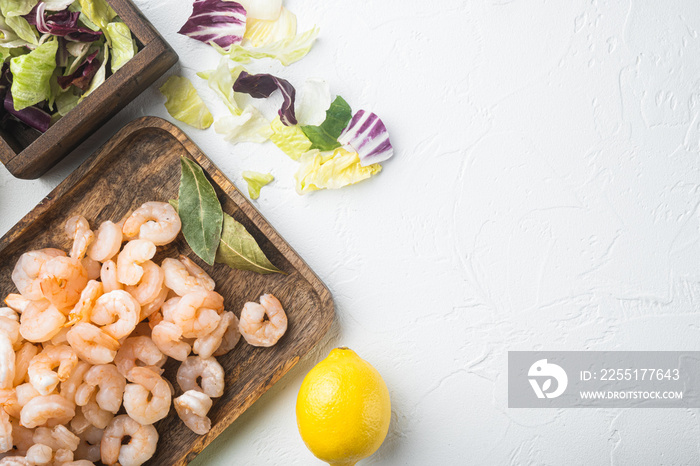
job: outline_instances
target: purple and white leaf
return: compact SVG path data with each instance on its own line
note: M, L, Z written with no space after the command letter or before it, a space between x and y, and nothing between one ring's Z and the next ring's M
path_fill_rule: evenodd
M73 85L84 92L88 89L93 78L99 69L101 63L96 58L100 50L98 49L88 56L87 56L83 62L72 74L65 76L58 76L57 81L60 87L65 90L66 89Z
M80 42L93 42L99 39L103 35L101 31L94 31L90 29L78 26L78 20L81 12L73 12L66 10L46 16L47 4L41 1L26 17L29 23L35 26L40 33L63 37L69 41Z
M15 110L14 103L10 89L8 88L5 95L4 102L4 109L21 121L31 127L36 129L42 133L47 131L51 122L51 115L37 106L37 105L27 107L19 111Z
M385 126L381 120L375 113L359 110L353 117L348 126L338 138L338 142L342 145L348 145L359 154L361 166L366 166L385 161L393 156L393 148L390 141L388 132Z
M246 29L246 10L237 2L218 0L195 0L193 7L193 13L182 27L178 33L206 43L213 42L219 46L226 49L232 45L241 43Z
M296 91L292 84L287 80L268 74L260 74L252 75L243 70L233 85L233 90L236 92L248 93L252 98L268 98L275 90L279 89L283 97L283 102L282 106L278 112L281 122L287 126L297 125L294 107Z

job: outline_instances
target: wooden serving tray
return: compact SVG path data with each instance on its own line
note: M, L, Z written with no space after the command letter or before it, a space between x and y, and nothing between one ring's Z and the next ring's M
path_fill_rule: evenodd
M17 178L30 179L38 178L51 168L142 92L178 61L178 56L131 0L107 0L122 20L129 27L139 46L138 53L72 110L43 133L18 123L6 128L0 128L0 160L11 174Z
M146 117L129 123L56 188L0 240L0 299L17 290L11 280L11 272L19 256L29 250L49 247L70 248L71 241L64 232L64 223L72 215L83 214L94 228L103 220L117 221L146 201L166 201L177 197L180 175L180 156L189 157L201 165L215 188L224 211L243 224L255 238L271 262L286 273L265 275L231 269L224 265L207 266L190 250L181 234L168 246L159 248L156 261L182 253L199 263L216 281L216 291L224 296L226 308L239 316L245 302L258 299L261 294L269 292L278 297L285 308L289 322L287 333L272 348L258 348L249 345L242 339L230 354L217 358L226 371L225 396L215 400L209 415L212 421L212 430L205 436L195 435L181 422L172 407L168 417L155 424L160 436L156 453L148 465L184 465L191 460L306 354L326 333L334 317L334 306L330 292L308 266L236 188L180 129L160 118ZM175 381L175 374L180 362L170 359L164 375L174 383L177 397L181 392Z

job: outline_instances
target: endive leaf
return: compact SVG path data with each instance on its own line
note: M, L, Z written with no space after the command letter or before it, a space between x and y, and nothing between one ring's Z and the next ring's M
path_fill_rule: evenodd
M181 167L182 171L179 190L178 211L182 224L182 232L187 242L194 252L208 264L213 265L221 237L222 232L223 212L215 191L207 179L201 167L196 162L181 156Z
M279 273L283 273L271 263L264 254L255 240L245 228L242 224L238 222L229 215L224 214L223 227L221 238L221 243L216 255L216 262L224 264L236 269L252 271L262 274Z

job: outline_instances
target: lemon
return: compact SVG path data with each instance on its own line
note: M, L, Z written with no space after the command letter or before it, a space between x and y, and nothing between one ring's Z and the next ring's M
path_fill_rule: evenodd
M381 445L388 431L391 414L389 392L383 379L376 369L348 348L336 348L307 374L302 384L297 398L296 411L298 427L303 440L311 452L320 459L334 466L351 466L362 459L372 455Z

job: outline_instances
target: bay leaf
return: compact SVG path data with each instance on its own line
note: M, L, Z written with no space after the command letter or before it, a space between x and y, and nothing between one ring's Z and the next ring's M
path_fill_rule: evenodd
M216 254L216 262L224 264L236 269L252 271L262 274L277 273L283 273L271 263L260 248L256 241L245 228L242 224L238 222L226 213L223 214L223 228L220 245Z
M214 189L207 179L201 167L196 162L181 156L181 167L182 171L179 190L178 211L182 224L182 232L187 242L193 251L209 265L213 265L221 237L223 222L223 211Z

